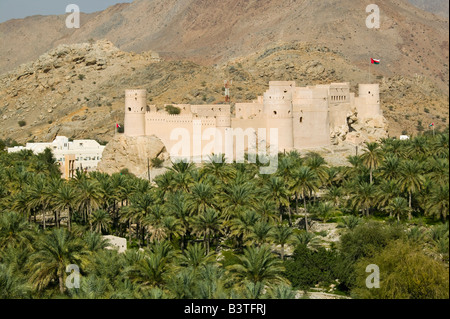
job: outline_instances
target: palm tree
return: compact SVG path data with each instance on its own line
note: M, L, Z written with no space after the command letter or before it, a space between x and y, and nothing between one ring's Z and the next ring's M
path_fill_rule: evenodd
M30 257L30 279L34 288L41 290L45 288L54 280L58 280L60 293L64 294L65 290L66 266L73 264L81 267L84 263L84 258L86 251L81 242L64 229L55 229L48 235L42 238L37 245L37 252Z
M179 260L179 264L183 267L187 267L191 269L195 272L199 268L208 264L214 262L214 256L210 253L208 255L205 249L202 245L196 243L193 245L188 246L184 252L180 255Z
M251 237L255 240L258 246L260 246L269 241L269 235L271 232L273 227L271 223L264 220L260 220L256 222L252 228L253 233Z
M146 249L142 257L141 255L135 264L134 262L133 264L125 269L126 276L132 280L132 282L137 283L146 289L157 287L161 287L165 284L167 275L170 271L170 263L173 257L173 252L170 245L166 242L156 244L150 249Z
M25 279L13 272L12 268L7 266L3 264L0 264L0 299L19 299L26 298L30 297L30 288L27 284Z
M252 210L248 210L238 215L236 218L229 221L230 228L231 232L230 235L236 238L239 244L238 246L241 247L242 245L251 244L252 242L253 230L254 232L253 226L261 219L256 212Z
M285 245L291 241L293 234L293 232L292 228L283 226L284 225L278 225L272 229L270 236L273 240L274 243L281 246L281 259L284 260L285 250Z
M54 207L61 212L68 210L68 227L69 233L71 230L72 212L75 206L77 201L78 195L75 189L69 185L65 183L63 183L60 188L55 195L54 200Z
M426 215L434 216L438 218L442 218L444 222L447 220L449 212L449 188L448 184L444 186L438 186L432 189L431 194L427 199L426 204Z
M261 217L265 221L273 223L273 222L278 221L278 214L277 207L275 201L270 199L265 199L267 200L258 201L255 206L255 210ZM261 198L264 198L264 194L262 192L256 195L257 197L261 196Z
M384 180L391 181L396 180L399 176L399 169L400 161L398 157L394 155L387 155L383 162L381 164L379 168L380 173L379 174L380 177Z
M400 187L403 191L407 191L409 195L409 208L412 209L412 197L413 193L419 192L422 188L425 182L424 178L421 174L421 165L417 161L411 160L407 160L402 162L400 166L400 176L398 181ZM411 213L409 213L409 220L413 219Z
M326 184L327 180L329 179L328 170L325 159L320 155L316 153L310 153L307 157L306 166L310 168L312 172L314 172L319 182L318 184L322 185Z
M352 231L353 230L360 224L362 219L356 216L355 216L352 215L345 218L343 218L343 222L342 223L344 227Z
M204 212L194 217L192 222L193 226L193 231L199 236L203 236L206 248L207 255L210 251L211 237L214 237L221 228L223 221L222 217L221 217L219 212L211 208L207 208Z
M429 165L430 164L428 167L426 177L428 180L432 181L434 185L442 186L450 184L449 183L449 163L448 159L444 159L436 157L435 157L428 161Z
M291 286L284 284L280 285L278 285L274 287L268 291L268 298L278 300L291 300L296 299L296 291L293 290Z
M203 213L207 208L214 208L216 205L215 199L215 195L216 191L213 186L203 182L199 182L194 184L190 189L191 193L189 196L188 201L191 211L197 214Z
M358 183L354 185L353 193L351 194L350 201L354 208L363 212L367 216L369 216L371 207L373 206L375 195L375 185L371 184L363 182L364 183Z
M324 195L324 199L329 202L330 202L335 206L333 207L338 207L341 203L343 195L343 192L341 187L331 186L328 190L326 194Z
M217 265L212 263L207 263L207 264L198 269L197 276L198 279L196 289L196 297L200 299L205 299L209 300L214 299L225 299L230 298L227 293L226 289L227 283L229 280L226 276L225 270Z
M22 245L29 246L34 240L35 234L32 227L28 224L26 219L14 212L3 212L0 216L0 247L7 247L9 244L13 247L18 247Z
M45 193L47 186L47 182L44 177L38 176L34 181L28 193L29 197L29 207L33 207L34 209L41 210L42 214L42 219L43 229L46 230L46 215L50 202L49 204L48 198Z
M255 282L244 281L243 286L241 286L242 284L239 285L239 290L241 291L240 295L241 294L243 299L253 300L257 300L262 298L264 294L265 286L262 282L258 282L254 283Z
M222 193L218 196L221 200L221 207L223 207L224 219L229 220L248 209L252 209L256 203L256 199L255 186L253 182L239 182L237 179L233 184L225 186Z
M449 157L449 135L447 134L440 134L438 135L437 135L435 140L433 144L433 150L436 156L440 158L448 159Z
M389 214L392 216L397 218L398 222L400 222L401 218L405 215L410 213L410 207L409 209L407 200L401 197L397 197L390 201L389 205L385 207L385 211L386 210L391 213Z
M164 216L162 220L162 227L164 227L165 228L168 235L168 238L170 242L171 242L174 235L177 236L183 236L186 232L185 228L184 228L182 223L181 220L174 216L170 215L166 216Z
M380 144L376 143L370 143L366 142L365 144L366 150L364 151L366 151L361 157L361 159L363 163L370 171L370 184L373 184L373 171L378 168L383 159L383 153L380 147Z
M424 160L429 154L429 148L427 140L428 139L424 136L418 136L409 141L409 145L407 148L407 152L409 156L409 157L414 158L420 161Z
M266 196L267 200L273 200L275 203L278 210L280 214L280 221L282 221L281 206L289 207L289 191L286 186L282 178L273 176L268 179L267 183L263 187L263 191Z
M108 212L107 212L103 210L97 210L92 213L92 226L94 230L95 231L100 234L104 233L102 232L107 232L110 226L111 222L111 218Z
M276 257L271 251L270 247L266 245L259 247L255 247L251 246L244 249L243 255L238 257L239 259L239 263L234 265L229 266L229 270L240 280L247 280L255 284L259 282L267 285L283 283L287 283L287 281L282 274L284 270L281 260Z
M202 171L205 175L210 175L214 176L219 179L223 183L228 183L232 179L234 175L234 170L233 172L232 166L226 163L226 159L224 154L220 154L218 155L214 155L209 157L209 161L203 166Z
M168 197L168 200L165 205L165 209L168 213L173 215L177 217L181 224L183 231L178 234L181 236L181 250L183 253L185 245L185 237L189 230L189 224L188 219L191 215L191 211L190 206L188 202L188 198L186 194L182 192L177 192Z
M89 220L89 223L92 231L92 218L91 220L92 211L100 208L102 201L103 195L101 192L101 187L98 181L85 177L78 180L74 181L77 191L76 202L78 203L75 207L85 213L84 218Z
M298 233L293 236L293 242L297 245L302 245L312 250L317 250L321 245L321 241L318 236L313 233L304 231L303 231L299 233Z
M335 206L332 203L328 202L319 202L316 206L311 206L310 210L313 215L319 218L324 222L326 223L328 220L332 218L337 211Z
M87 250L93 253L98 253L98 252L103 250L110 246L110 244L108 240L103 238L104 237L100 234L96 232L91 232L89 231L85 233L83 237L83 241Z
M318 191L318 182L317 175L308 167L303 166L293 172L293 183L291 186L296 198L296 210L298 213L298 199L300 194L303 199L303 204L304 206L306 231L309 231L308 218L307 219L308 212L306 202L306 198L307 194L310 194Z
M378 208L381 209L387 205L391 201L395 198L401 196L401 191L399 187L398 182L394 180L383 179L379 185L377 185L374 198L376 200Z

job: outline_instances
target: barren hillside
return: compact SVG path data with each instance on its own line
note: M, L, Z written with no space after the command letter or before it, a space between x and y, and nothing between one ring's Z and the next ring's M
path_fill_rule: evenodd
M122 51L106 40L93 43L62 45L41 56L35 61L24 65L0 77L0 139L13 138L23 143L29 141L51 141L57 134L75 138L91 138L108 142L114 135L115 123L123 123L124 109L124 91L128 88L145 88L148 92L148 103L160 106L167 103L223 103L223 79L233 80L232 102L251 101L267 89L269 80L294 80L300 85L348 81L352 84L354 93L358 83L369 81L367 68L359 69L339 51L315 44L294 42L276 45L228 62L219 66L204 66L188 61L160 61L152 51L139 54ZM389 133L395 137L403 132L414 133L419 120L425 126L433 121L440 128L448 124L448 97L431 81L423 77L407 77L403 76L385 77L374 68L372 80L381 83L383 108L390 125Z
M283 1L271 0L137 0L130 4L119 4L101 12L83 15L81 29L69 30L64 27L65 16L39 16L10 21L0 24L0 72L9 71L23 63L32 61L57 45L86 42L90 39L108 39L122 50L140 53L149 50L158 51L163 57L175 60L186 59L205 65L219 64L272 46L276 43L299 41L313 43L339 51L353 64L362 69L367 68L370 57L383 59L378 71L386 77L423 75L448 94L448 20L421 10L404 0L378 0L382 15L381 30L368 30L365 25L367 14L364 9L372 1L334 0L289 0Z

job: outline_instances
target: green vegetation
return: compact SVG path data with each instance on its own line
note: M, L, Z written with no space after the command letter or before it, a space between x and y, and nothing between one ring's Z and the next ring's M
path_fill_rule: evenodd
M0 152L0 298L150 298L192 298L196 299L233 298L295 298L299 290L322 289L355 298L449 298L448 264L449 260L449 160L448 133L422 135L407 141L386 140L381 144L367 144L363 155L349 157L349 167L330 167L320 155L312 152L303 156L296 152L280 154L278 172L273 175L261 175L257 164L227 164L213 156L211 162L198 167L188 163L174 163L166 173L155 178L155 184L137 178L126 170L112 176L100 173L78 174L70 181L63 180L50 150L36 156L30 150L11 154ZM105 249L108 245L101 235L113 235L127 238L128 248L124 254ZM68 274L65 268L71 264L79 265L81 272L81 288L69 290L65 284ZM380 289L368 289L365 284L367 276L366 267L371 264L379 265L381 273ZM328 232L316 229L315 225L329 221L337 222L339 235L335 242L326 241Z
M164 160L161 159L157 157L151 160L151 166L154 168L162 168L164 163Z
M27 126L25 125L27 124L26 121L22 120L21 120L17 122L19 123L17 124L21 127Z
M181 109L172 105L167 105L165 108L165 109L169 114L174 115L179 115L181 113Z

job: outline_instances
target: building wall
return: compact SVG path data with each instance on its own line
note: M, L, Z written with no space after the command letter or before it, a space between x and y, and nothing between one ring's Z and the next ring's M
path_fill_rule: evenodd
M128 136L145 136L145 114L147 110L147 103L146 90L127 90L125 93L125 118L124 122L125 130L125 134Z
M209 145L213 153L226 153L225 136L227 132L239 129L246 130L250 128L257 132L261 127L266 129L266 141L270 141L270 128L278 128L278 144L280 152L292 150L327 146L331 144L330 132L348 125L347 118L356 109L361 120L381 114L379 84L360 84L358 97L351 93L349 83L335 83L298 88L293 81L277 81L269 83L269 89L253 103L236 103L235 117L232 117L230 105L194 105L182 104L173 106L179 107L182 112L178 115L170 115L163 111L158 112L155 106L146 107L146 95L145 90L126 90L125 121L125 134L129 136L154 135L160 138L169 152L182 141L186 144L190 157L201 156L205 146ZM209 129L217 129L217 133L205 140L205 134L213 132ZM235 140L231 147L234 151L238 147ZM245 140L245 150L250 146ZM187 136L182 139L182 131Z
M329 93L328 87L321 87L297 88L294 93L293 110L294 110L293 123L294 147L296 149L301 149L318 147L330 145L330 124L328 99Z
M75 164L74 162L75 169L81 169L89 171L95 171L102 158L102 154L105 148L105 146L100 145L97 141L91 140L75 140L71 143L68 138L63 136L59 136L51 143L27 143L25 147L17 147L8 149L8 152L18 152L22 150L31 150L36 154L42 153L47 147L51 150L54 157L60 165L63 173L66 165L66 156L75 157Z
M359 96L355 100L355 102L358 114L358 118L364 121L364 120L382 115L380 96L380 89L378 84L359 84Z

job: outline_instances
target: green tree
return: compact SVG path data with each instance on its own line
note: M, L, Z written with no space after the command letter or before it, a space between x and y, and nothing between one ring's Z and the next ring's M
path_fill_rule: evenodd
M281 247L281 259L284 260L285 252L285 245L288 244L292 240L293 232L292 228L281 225L278 225L272 229L270 236L275 244L280 245Z
M370 173L370 184L373 184L373 171L378 168L383 159L383 153L380 147L380 144L376 143L367 143L366 141L365 146L365 152L361 157L362 163L369 169Z
M203 236L205 244L207 254L209 254L212 237L216 235L221 228L223 220L219 212L211 208L207 208L205 211L197 216L195 216L192 222L193 226L193 231L199 236Z
M291 186L292 191L295 193L296 201L296 212L298 209L298 199L300 195L303 199L304 210L305 218L306 231L309 231L308 217L308 212L306 202L306 198L307 194L311 194L318 191L318 184L317 175L308 167L303 166L293 172L293 183Z
M412 197L414 193L419 192L422 188L425 182L423 175L421 173L421 166L418 161L411 160L407 160L402 162L399 168L400 170L399 185L402 190L408 192L409 198L409 208L412 209ZM413 219L411 213L409 215L409 219Z
M259 247L246 247L242 256L239 256L239 263L234 265L229 266L230 271L239 279L246 280L255 284L259 282L269 285L283 283L288 283L288 281L284 278L282 274L285 269L284 268L281 261L272 253L269 246L263 246Z
M389 212L391 216L395 217L400 222L401 218L406 215L410 214L410 209L409 209L407 200L401 197L397 197L390 201L388 205L384 209Z
M72 264L78 265L81 269L84 264L84 260L87 252L81 242L64 229L55 229L49 234L41 239L37 244L37 252L30 257L30 281L35 289L43 290L55 280L59 283L59 290L62 295L65 291L65 280L67 276L66 267Z
M356 266L357 278L356 283L356 287L353 291L354 295L359 298L376 299L449 299L449 275L448 270L443 263L433 259L426 255L421 248L402 241L396 241L391 243L384 249L376 253L373 257L360 260ZM367 273L365 272L366 268L369 264L374 264L380 266L380 289L368 289L366 286Z

